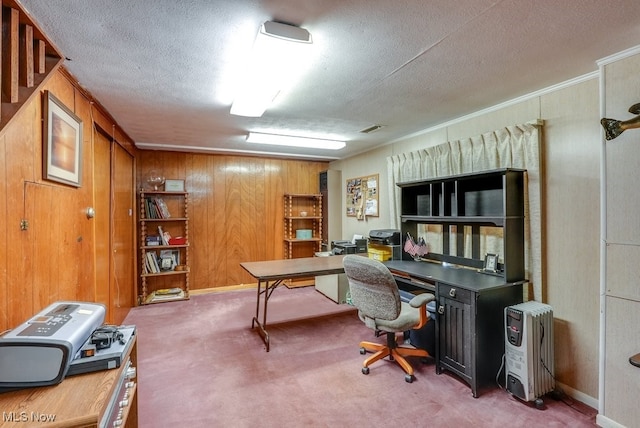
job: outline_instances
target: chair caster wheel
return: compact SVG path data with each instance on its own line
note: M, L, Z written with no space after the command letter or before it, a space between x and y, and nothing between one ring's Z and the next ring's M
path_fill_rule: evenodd
M363 367L362 370L361 370L364 375L368 375L370 370L369 371L369 367Z
M365 355L366 353L366 349L363 347L360 348L360 353L361 355Z
M413 381L413 376L408 374L406 374L405 377L405 381L408 383L412 383Z

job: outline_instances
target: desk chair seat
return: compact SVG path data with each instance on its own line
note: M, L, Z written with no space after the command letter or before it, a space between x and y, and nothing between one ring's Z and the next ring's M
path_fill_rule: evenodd
M426 350L413 348L399 347L397 343L396 333L403 333L411 329L418 329L424 326L429 320L426 308L428 302L435 300L435 296L429 293L425 293L415 296L409 303L402 302L395 280L386 266L378 261L357 255L346 255L343 260L344 270L349 282L350 292L353 304L358 310L358 315L365 325L377 332L381 331L386 333L386 344L364 341L360 343L361 353L376 352L364 361L362 370L363 374L369 374L369 366L375 362L388 356L389 360L397 362L405 372L405 380L409 383L413 381L414 373L412 366L408 363L405 357L412 356L425 358L430 356Z

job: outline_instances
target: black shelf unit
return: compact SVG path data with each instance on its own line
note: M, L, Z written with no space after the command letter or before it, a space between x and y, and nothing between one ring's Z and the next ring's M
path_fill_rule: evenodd
M409 182L397 183L401 190L401 230L403 237L403 246L409 232L416 239L421 225L441 225L442 252L430 252L419 263L403 250L402 260L385 263L396 277L399 287L409 290L420 289L435 293L437 309L436 320L436 372L452 371L470 385L473 396L477 398L479 387L493 382L500 365L504 349L503 307L522 302L525 280L524 246L524 189L525 171L517 169L501 169L490 171ZM483 225L502 228L502 259L496 272L483 272L485 254L481 254L481 237ZM471 255L465 250L464 239L471 240ZM448 244L455 241L455 250Z
M418 224L442 224L442 233L443 251L437 253L431 252L425 257L433 260L480 269L484 266L485 254L481 254L480 236L482 225L503 228L503 244L502 253L498 255L501 260L498 273L508 282L521 280L525 277L524 253L524 170L516 169L500 169L476 173L445 177L435 179L398 183L401 190L401 229L404 243L409 232L414 238L418 236ZM464 255L465 226L471 229L471 255ZM456 252L452 254L448 245L452 238L457 242ZM456 225L456 233L451 232L451 225ZM408 254L403 253L403 259L412 259Z

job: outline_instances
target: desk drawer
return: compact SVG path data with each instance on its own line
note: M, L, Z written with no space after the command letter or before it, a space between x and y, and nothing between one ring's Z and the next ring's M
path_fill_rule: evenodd
M461 302L461 303L470 304L472 300L473 292L462 288L445 284L438 284L437 289L437 298L445 298Z

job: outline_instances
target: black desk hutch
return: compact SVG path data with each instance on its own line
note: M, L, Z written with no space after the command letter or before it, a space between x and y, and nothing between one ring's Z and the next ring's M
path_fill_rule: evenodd
M495 381L504 351L503 311L505 307L522 302L525 279L524 254L524 170L500 169L485 172L418 181L397 183L401 190L401 231L405 241L409 232L415 239L419 234L419 225L441 225L442 252L430 252L419 261L415 261L409 254L403 252L403 259L385 262L394 275L400 288L411 291L424 289L435 293L437 305L436 324L436 373L448 370L458 375L470 385L473 396L477 398L479 387ZM502 228L502 253L498 255L497 269L493 272L484 272L485 254L481 254L482 227ZM471 240L470 249L465 252L465 240Z

